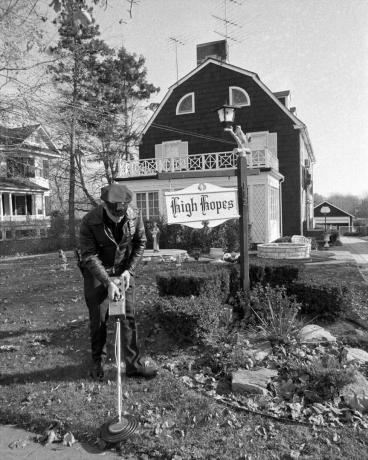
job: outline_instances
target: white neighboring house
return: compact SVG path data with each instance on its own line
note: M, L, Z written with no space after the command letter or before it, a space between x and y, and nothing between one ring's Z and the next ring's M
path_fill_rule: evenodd
M49 203L50 188L49 183L49 167L50 161L59 157L60 153L48 134L40 124L15 128L11 128L0 126L0 242L30 238L42 238L47 236L47 230L50 226Z

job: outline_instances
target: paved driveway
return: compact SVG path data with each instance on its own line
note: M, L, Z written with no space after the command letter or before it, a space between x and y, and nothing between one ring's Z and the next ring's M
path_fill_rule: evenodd
M64 446L61 444L52 444L44 446L34 440L35 434L11 425L0 425L0 460L17 460L21 459L34 460L87 460L96 459L102 456L107 460L115 460L123 458L114 451L105 451L101 452L97 447L83 443L77 443L70 447Z

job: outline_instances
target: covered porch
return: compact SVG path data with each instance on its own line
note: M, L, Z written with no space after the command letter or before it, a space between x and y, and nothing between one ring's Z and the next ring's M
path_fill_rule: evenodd
M22 222L47 219L47 197L49 193L49 189L25 180L23 181L10 178L0 178L0 222Z
M5 222L7 221L20 222L36 220L42 220L47 219L45 198L44 194L21 192L6 192L2 191L0 194L0 221Z

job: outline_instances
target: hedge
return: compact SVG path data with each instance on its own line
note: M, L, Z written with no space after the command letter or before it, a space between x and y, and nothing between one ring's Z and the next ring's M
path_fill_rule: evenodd
M323 283L315 281L297 281L290 284L287 288L288 295L294 295L298 301L302 304L301 314L328 321L333 321L343 316L346 312L351 310L352 304L352 296L348 287L340 283L323 281Z
M256 264L250 264L249 269L250 286L251 288L255 286L259 283L264 284L262 285L268 284L273 287L278 286L288 285L297 280L302 269L301 265L283 264L268 265ZM237 264L231 267L230 278L230 295L233 296L240 290L240 268Z
M227 313L222 301L218 298L213 296L209 297L204 296L196 297L164 297L160 298L155 307L156 314L158 322L163 326L168 333L176 338L178 342L185 343L202 343L207 336L217 330L222 322L222 318Z
M179 270L175 271L158 273L156 276L156 281L159 291L159 296L176 296L180 297L205 295L210 296L216 296L222 300L226 300L229 294L229 270L225 269L220 269L212 265L210 270L197 273L192 273Z

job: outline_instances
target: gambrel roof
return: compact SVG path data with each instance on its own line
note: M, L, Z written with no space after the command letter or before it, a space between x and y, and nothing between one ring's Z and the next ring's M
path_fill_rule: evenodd
M213 64L247 76L253 79L254 81L274 102L290 119L294 124L295 129L299 129L302 135L308 150L308 152L312 160L315 161L313 150L306 125L298 118L284 105L280 101L270 89L262 82L257 74L222 61L212 58L208 58L198 66L171 86L158 107L153 114L142 131L142 135L145 134L156 118L175 89L199 72L207 66Z

